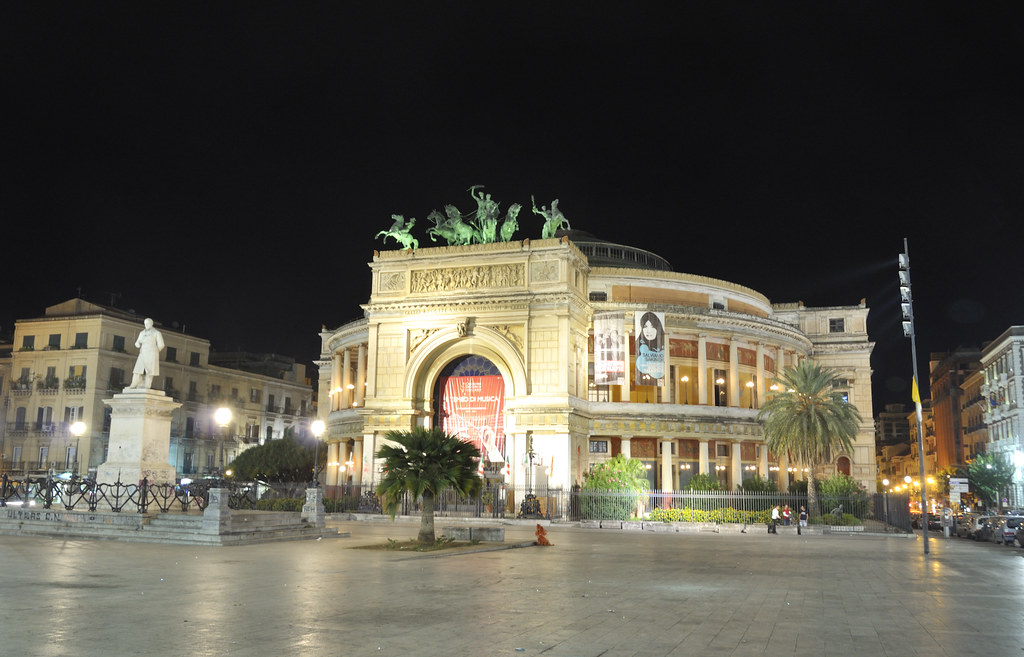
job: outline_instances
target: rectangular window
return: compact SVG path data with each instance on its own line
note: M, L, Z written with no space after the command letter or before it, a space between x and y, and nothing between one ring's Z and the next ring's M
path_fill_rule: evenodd
M608 453L608 441L604 440L590 440L589 443L589 453Z
M200 367L200 354L197 352L190 352L190 358L189 365L193 367Z
M261 392L257 389L250 389L250 403L259 403L261 400Z
M59 350L61 343L61 334L50 334L49 336L47 349Z
M87 348L88 342L88 332L81 332L76 334L75 339L74 348L79 349L83 349Z
M23 336L23 341L22 345L21 350L26 351L30 351L34 350L35 343L34 336Z
M38 468L41 469L47 468L49 466L48 459L49 446L40 446L39 449L39 455Z
M125 353L125 336L115 335L114 334L113 339L112 348L114 352Z
M718 457L728 457L730 453L729 450L729 444L725 443L718 442L716 445L716 453Z
M110 371L108 387L110 389L124 388L125 383L125 370L121 368L111 367Z
M177 362L177 350L175 347L171 347L167 346L165 352L165 362Z
M840 333L845 332L845 322L843 318L829 318L829 333Z

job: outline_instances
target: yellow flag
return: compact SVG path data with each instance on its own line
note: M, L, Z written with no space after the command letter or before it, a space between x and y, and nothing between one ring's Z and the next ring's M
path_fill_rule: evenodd
M920 405L921 401L918 387L915 376L912 380L912 400L916 403Z

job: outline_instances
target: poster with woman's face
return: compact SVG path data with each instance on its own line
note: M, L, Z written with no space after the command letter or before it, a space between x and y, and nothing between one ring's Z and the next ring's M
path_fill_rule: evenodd
M661 386L665 385L666 362L664 320L664 313L650 312L635 313L636 385L654 385Z

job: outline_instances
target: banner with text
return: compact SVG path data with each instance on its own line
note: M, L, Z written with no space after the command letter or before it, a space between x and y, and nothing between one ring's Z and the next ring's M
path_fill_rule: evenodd
M503 400L504 384L502 376L454 376L447 379L443 390L444 431L456 435L479 448L484 462L504 462L504 449Z
M664 327L664 313L649 311L635 314L636 366L636 385L652 385L661 386L665 385L666 365L666 343Z

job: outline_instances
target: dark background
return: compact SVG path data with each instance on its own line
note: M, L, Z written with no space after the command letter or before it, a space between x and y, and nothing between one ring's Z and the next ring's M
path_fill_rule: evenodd
M574 228L657 252L682 271L744 284L779 302L803 300L806 305L869 304L876 411L886 402L910 402L911 349L900 328L896 258L909 237L921 376L927 381L928 354L993 339L1022 318L1020 257L1024 121L1019 64L1024 58L1019 17L1012 4L860 3L688 3L684 5L559 3L11 3L0 4L0 90L5 124L0 174L0 212L5 255L0 327L10 333L15 319L40 316L46 306L77 296L128 309L211 340L215 350L275 351L308 363L319 356L319 330L362 316L373 249L395 248L372 237L391 225L391 213L416 217L421 240L427 213L450 202L469 212L468 186L482 183L504 210L514 201L524 205L517 238L540 237L541 219L528 211L532 194L541 206L556 198Z

